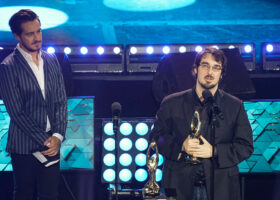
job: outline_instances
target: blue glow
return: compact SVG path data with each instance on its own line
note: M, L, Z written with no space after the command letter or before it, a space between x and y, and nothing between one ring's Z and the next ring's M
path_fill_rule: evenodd
M151 54L155 51L154 50L152 46L148 46L146 49L146 53Z
M151 129L152 131L154 127L154 123L151 127Z
M162 170L160 169L156 169L156 181L158 182L162 180Z
M132 54L136 54L137 52L137 48L135 47L131 47L130 50L131 55Z
M81 47L80 52L80 53L84 55L88 53L88 49L85 47Z
M181 53L185 53L186 51L186 47L184 46L180 46L179 49L180 54Z
M118 47L114 47L113 51L115 54L119 54L121 51L122 50Z
M252 51L252 46L250 45L246 45L244 48L245 52L247 53L251 53Z
M142 182L146 180L148 176L148 174L146 170L142 169L139 169L135 171L135 179L140 182Z
M147 149L148 147L148 141L147 140L143 138L140 138L136 140L135 145L136 149L140 151L143 151Z
M123 138L120 142L120 145L119 143L121 150L125 151L129 151L132 147L132 141L131 140L127 138Z
M104 171L103 174L103 179L108 182L111 182L115 180L115 171L112 169L108 169Z
M47 29L59 26L60 25L65 23L68 19L68 18L67 14L61 11L56 9L43 7L33 6L26 6L22 5L24 6L17 6L1 7L0 10L0 20L1 18L0 27L0 31L10 31L10 28L8 24L10 17L16 12L22 9L30 9L32 10L38 15L41 22L41 28L43 29Z
M137 134L142 136L147 134L149 130L149 128L147 124L142 122L140 123L138 123L135 128Z
M128 182L132 177L132 172L128 169L122 169L119 173L119 177L121 181L126 182Z
M266 51L270 53L273 52L274 47L272 46L274 45L268 44L266 46Z
M104 54L105 50L103 47L99 46L96 51L98 51L96 52L100 55Z
M170 47L166 46L164 46L162 50L163 53L165 54L169 54L170 52Z
M204 49L200 46L197 46L195 49L196 52L198 53L202 51Z
M163 156L160 154L159 155L159 161L158 166L161 166L163 164L164 160ZM156 154L153 154L152 157L156 158Z
M136 165L141 166L145 166L146 164L146 155L144 153L140 153L136 155L135 160Z
M48 53L53 54L55 53L55 48L53 47L48 47L47 50Z
M127 136L131 134L133 130L133 128L131 124L126 122L124 124L123 122L120 126L120 133L123 135Z
M196 0L103 0L104 5L110 8L119 10L124 11L142 12L143 11L150 12L163 11L175 9L180 8L191 5L192 4L196 2Z
M103 143L105 150L110 151L116 150L115 149L115 140L112 138L108 138L104 141L104 145Z
M64 53L68 55L69 54L70 54L72 50L71 49L70 47L65 47L64 49Z
M113 166L114 164L115 166L115 155L111 153L109 153L105 155L103 159L104 164L109 167Z
M132 156L130 154L126 153L122 154L119 158L119 161L122 166L129 166L132 162Z
M105 124L104 129L103 129L105 134L110 136L114 135L113 128L113 123L111 122L109 122Z

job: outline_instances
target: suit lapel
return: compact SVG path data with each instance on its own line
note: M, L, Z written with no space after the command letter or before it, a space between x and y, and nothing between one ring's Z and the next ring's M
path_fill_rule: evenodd
M188 134L190 130L190 125L194 111L194 98L192 94L193 90L191 89L185 94L183 104L184 119L186 123L187 122L185 126L185 130L186 130Z

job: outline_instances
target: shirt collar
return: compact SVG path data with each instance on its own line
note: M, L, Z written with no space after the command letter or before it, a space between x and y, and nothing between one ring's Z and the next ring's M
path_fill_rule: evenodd
M32 56L20 47L20 46L19 42L16 47L23 56L24 58L32 61ZM38 56L40 57L38 57L40 60L41 56L42 53L40 49L39 54Z

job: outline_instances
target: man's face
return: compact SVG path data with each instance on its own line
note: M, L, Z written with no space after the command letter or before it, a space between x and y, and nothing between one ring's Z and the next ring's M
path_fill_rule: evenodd
M30 53L35 52L40 50L42 41L42 35L40 23L36 18L35 20L26 22L21 24L22 32L20 35L15 34L15 36L19 41L22 48Z
M194 72L197 76L197 84L204 89L207 89L218 88L218 84L221 77L222 65L222 63L220 62L215 61L214 57L210 54L207 54L202 57L200 64L197 68L194 69Z

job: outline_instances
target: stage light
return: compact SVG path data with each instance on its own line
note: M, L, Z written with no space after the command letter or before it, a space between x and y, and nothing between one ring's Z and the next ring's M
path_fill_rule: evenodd
M148 125L146 123L140 122L142 123L138 123L135 128L136 133L141 136L146 135L148 133L149 129Z
M156 182L158 182L162 180L162 170L160 169L156 169Z
M0 46L0 50L3 50L4 48Z
M131 155L127 153L123 153L119 158L119 163L123 166L127 167L127 166L131 165L132 161L132 159Z
M34 11L39 17L42 23L41 26L42 30L56 27L60 25L65 23L68 19L68 18L67 14L61 11L56 9L43 7L35 6L30 6L20 5L22 6L17 6L1 7L0 10L0 17L1 21L0 26L0 31L11 31L8 23L10 18L15 12L20 10L24 8L25 9L30 9Z
M136 140L135 145L136 149L140 151L143 151L147 149L148 147L148 141L147 140L143 138L140 138Z
M80 53L84 55L88 53L88 48L86 47L81 47L80 49Z
M53 54L55 53L55 48L53 47L48 47L47 50L48 53Z
M273 52L274 47L273 46L272 44L267 44L266 47L266 51L270 53Z
M229 48L230 49L234 49L236 47L233 45L229 45L228 49Z
M70 54L72 50L71 49L70 47L65 47L64 49L64 53L68 55L69 54Z
M113 151L115 148L115 139L111 138L107 138L104 142L104 148L108 151Z
M107 182L111 182L115 180L115 171L111 169L106 169L103 173L103 179L107 181Z
M146 164L146 155L144 153L140 153L136 155L135 160L136 165L141 166L145 166Z
M204 49L200 46L196 46L195 49L196 52L198 53L202 51Z
M98 51L96 52L100 55L104 54L105 50L103 47L99 46L96 51Z
M104 164L107 166L111 167L111 166L115 165L115 155L111 153L109 153L105 155L103 159Z
M160 154L159 155L159 159L158 166L161 166L163 164L164 160L163 156ZM154 154L151 156L155 158L153 159L156 159L156 154Z
M244 47L244 51L247 53L251 53L252 51L252 46L250 45L245 45Z
M179 49L180 54L181 53L185 53L186 51L186 47L184 46L180 46Z
M113 123L111 122L109 122L105 124L104 128L104 132L105 134L110 136L114 135L113 127Z
M123 122L120 126L120 133L123 135L127 136L131 134L133 130L133 128L131 124L126 122L124 124Z
M148 46L146 49L146 53L149 54L153 54L154 50L155 49L151 46Z
M118 47L115 47L113 50L113 51L115 54L119 54L121 51L122 50Z
M165 55L166 54L170 53L170 47L166 46L165 45L162 49L162 51Z
M119 176L120 180L124 182L128 182L132 177L132 174L130 170L128 169L122 169L119 174Z
M140 182L141 182L145 181L148 177L148 175L147 171L141 168L139 170L138 168L135 172L135 179Z
M211 47L214 47L212 48L218 49L220 48L216 45L215 45Z
M132 147L132 143L131 139L127 138L123 138L122 140L121 138L119 145L121 150L124 151L129 151Z
M130 50L131 55L132 54L136 54L137 52L137 48L135 47L131 47Z

